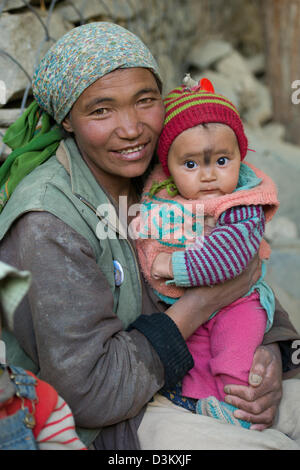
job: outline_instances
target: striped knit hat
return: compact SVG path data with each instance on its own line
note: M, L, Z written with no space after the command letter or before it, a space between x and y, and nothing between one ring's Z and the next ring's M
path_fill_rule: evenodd
M184 131L195 126L205 123L222 123L228 125L236 134L242 160L245 158L248 147L248 141L244 131L243 125L236 107L225 97L215 93L213 86L208 79L204 78L197 85L190 88L184 85L178 87L173 90L166 96L164 100L166 112L163 130L159 139L157 153L163 168L166 175L170 176L168 165L168 153L172 143L177 136Z

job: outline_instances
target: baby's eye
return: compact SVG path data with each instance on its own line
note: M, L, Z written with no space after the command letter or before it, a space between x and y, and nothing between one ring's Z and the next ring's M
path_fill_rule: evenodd
M195 161L189 160L188 162L187 160L184 164L184 166L188 169L193 169L197 167L197 163Z
M220 157L219 159L218 157L217 164L220 166L225 166L227 164L228 160L228 158L226 157Z

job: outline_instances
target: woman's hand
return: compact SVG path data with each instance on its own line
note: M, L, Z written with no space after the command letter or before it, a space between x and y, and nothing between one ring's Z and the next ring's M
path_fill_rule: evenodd
M233 413L238 418L252 423L251 429L262 430L272 425L282 396L282 366L280 350L277 344L271 344L266 346L262 345L256 350L249 376L249 386L235 385L226 385L224 389L226 394L225 401L240 409Z

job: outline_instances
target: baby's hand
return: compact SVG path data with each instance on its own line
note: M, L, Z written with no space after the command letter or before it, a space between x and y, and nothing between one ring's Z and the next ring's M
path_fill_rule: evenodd
M212 232L215 227L215 221L213 217L211 216L205 216L204 221L204 236L208 236Z
M158 254L153 263L151 269L151 274L154 279L165 278L169 279L173 279L172 260L172 255L164 252Z

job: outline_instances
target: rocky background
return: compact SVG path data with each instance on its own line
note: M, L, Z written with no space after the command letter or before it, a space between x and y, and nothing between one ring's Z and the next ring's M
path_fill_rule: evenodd
M77 25L93 21L111 21L119 23L140 36L154 53L162 70L165 93L180 82L185 72L189 72L196 80L204 76L212 80L216 91L225 95L233 101L238 108L244 121L249 141L249 147L256 151L248 153L247 160L268 173L277 183L281 205L276 217L267 227L266 236L272 247L272 256L269 264L268 279L281 303L288 310L296 327L300 332L300 206L299 201L300 147L290 140L287 127L274 119L274 105L267 79L266 64L268 59L264 26L262 19L262 7L275 0L160 0L31 0L0 0L0 78L6 85L5 97L0 89L0 136L30 102L31 96L30 81L34 68L45 51L65 32ZM0 162L5 159L10 150L0 142ZM293 45L299 57L300 44L299 34ZM290 106L293 90L286 93L286 101ZM300 113L300 104L294 104L293 112ZM300 70L296 69L297 77L300 81ZM300 0L290 0L296 4Z

